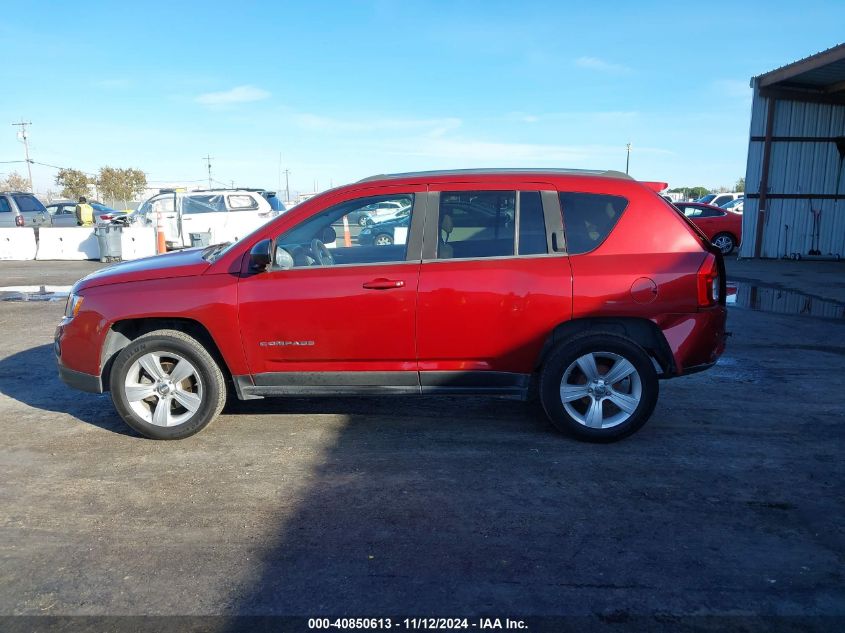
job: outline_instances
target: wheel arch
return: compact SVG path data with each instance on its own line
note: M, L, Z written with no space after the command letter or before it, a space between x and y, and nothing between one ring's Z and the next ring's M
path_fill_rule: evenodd
M630 317L590 317L570 320L557 325L549 335L544 343L535 365L535 372L539 371L551 351L567 341L580 336L605 332L625 336L641 346L656 362L659 367L659 377L666 377L676 375L677 371L673 354L663 333L655 322L644 318Z
M118 354L135 339L146 334L157 330L168 329L180 331L194 338L203 345L217 363L227 380L231 380L232 375L219 348L208 330L201 322L192 319L172 317L153 317L121 320L112 324L107 333L101 351L100 362L103 391L110 391L110 375L114 361Z

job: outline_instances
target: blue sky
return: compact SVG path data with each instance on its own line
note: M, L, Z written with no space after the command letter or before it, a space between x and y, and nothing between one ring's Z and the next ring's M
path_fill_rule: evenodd
M95 172L101 165L142 168L153 183L202 181L207 172L202 157L211 153L214 180L244 186L279 187L279 165L291 169L291 190L309 191L383 172L481 166L625 168L625 143L632 142L631 173L637 178L681 185L728 186L744 174L750 109L749 78L842 42L845 2L829 2L501 2L497 0L433 2L184 2L29 2L7 7L0 28L4 54L0 74L5 91L0 102L0 161L22 159L23 150L10 123L23 117L33 122L30 133L33 160ZM51 188L54 170L36 165L33 172L37 192ZM25 165L0 164L0 173L25 170Z

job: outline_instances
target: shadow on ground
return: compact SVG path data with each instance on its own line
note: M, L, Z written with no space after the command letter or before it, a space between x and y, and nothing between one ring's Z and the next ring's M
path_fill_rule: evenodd
M108 394L94 394L77 391L66 386L59 378L52 344L46 344L16 353L0 360L0 393L34 408L46 411L64 413L72 416L81 421L115 433L132 436L137 436L119 417L115 412Z

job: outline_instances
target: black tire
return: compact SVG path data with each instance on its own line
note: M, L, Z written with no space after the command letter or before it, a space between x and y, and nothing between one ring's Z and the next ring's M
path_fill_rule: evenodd
M120 352L114 362L110 376L110 387L112 400L119 415L130 427L147 438L162 440L184 439L200 431L219 415L225 403L227 390L223 373L217 363L202 344L187 334L176 330L156 330L134 340ZM127 376L134 363L150 352L161 353L164 358L169 351L187 360L196 370L202 385L202 395L199 408L183 422L172 426L159 426L143 419L131 406L124 387Z
M389 245L393 245L393 239L391 235L385 234L377 234L373 240L373 244L377 246ZM379 238L383 238L381 245L379 242Z
M736 240L733 235L723 232L714 236L712 243L719 248L723 255L728 255L733 252L736 246ZM716 243L719 239L726 240L728 245L723 246L725 247L718 246Z
M595 333L574 338L562 343L550 355L541 369L539 390L542 406L553 426L560 431L585 441L598 442L613 442L628 436L640 429L650 417L657 402L659 389L657 376L650 357L638 344L627 338L613 333ZM623 358L632 364L639 378L640 390L639 403L627 419L617 425L606 428L591 428L572 417L563 404L560 391L565 372L576 360L589 353L609 353ZM608 405L600 404L602 411L616 407L612 403ZM576 401L579 407L582 401Z

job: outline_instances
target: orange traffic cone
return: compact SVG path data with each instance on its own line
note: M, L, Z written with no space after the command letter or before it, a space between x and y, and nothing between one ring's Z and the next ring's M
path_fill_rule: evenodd
M156 233L156 250L157 254L161 254L166 253L166 242L165 235L162 224L162 220L161 211L157 212Z

